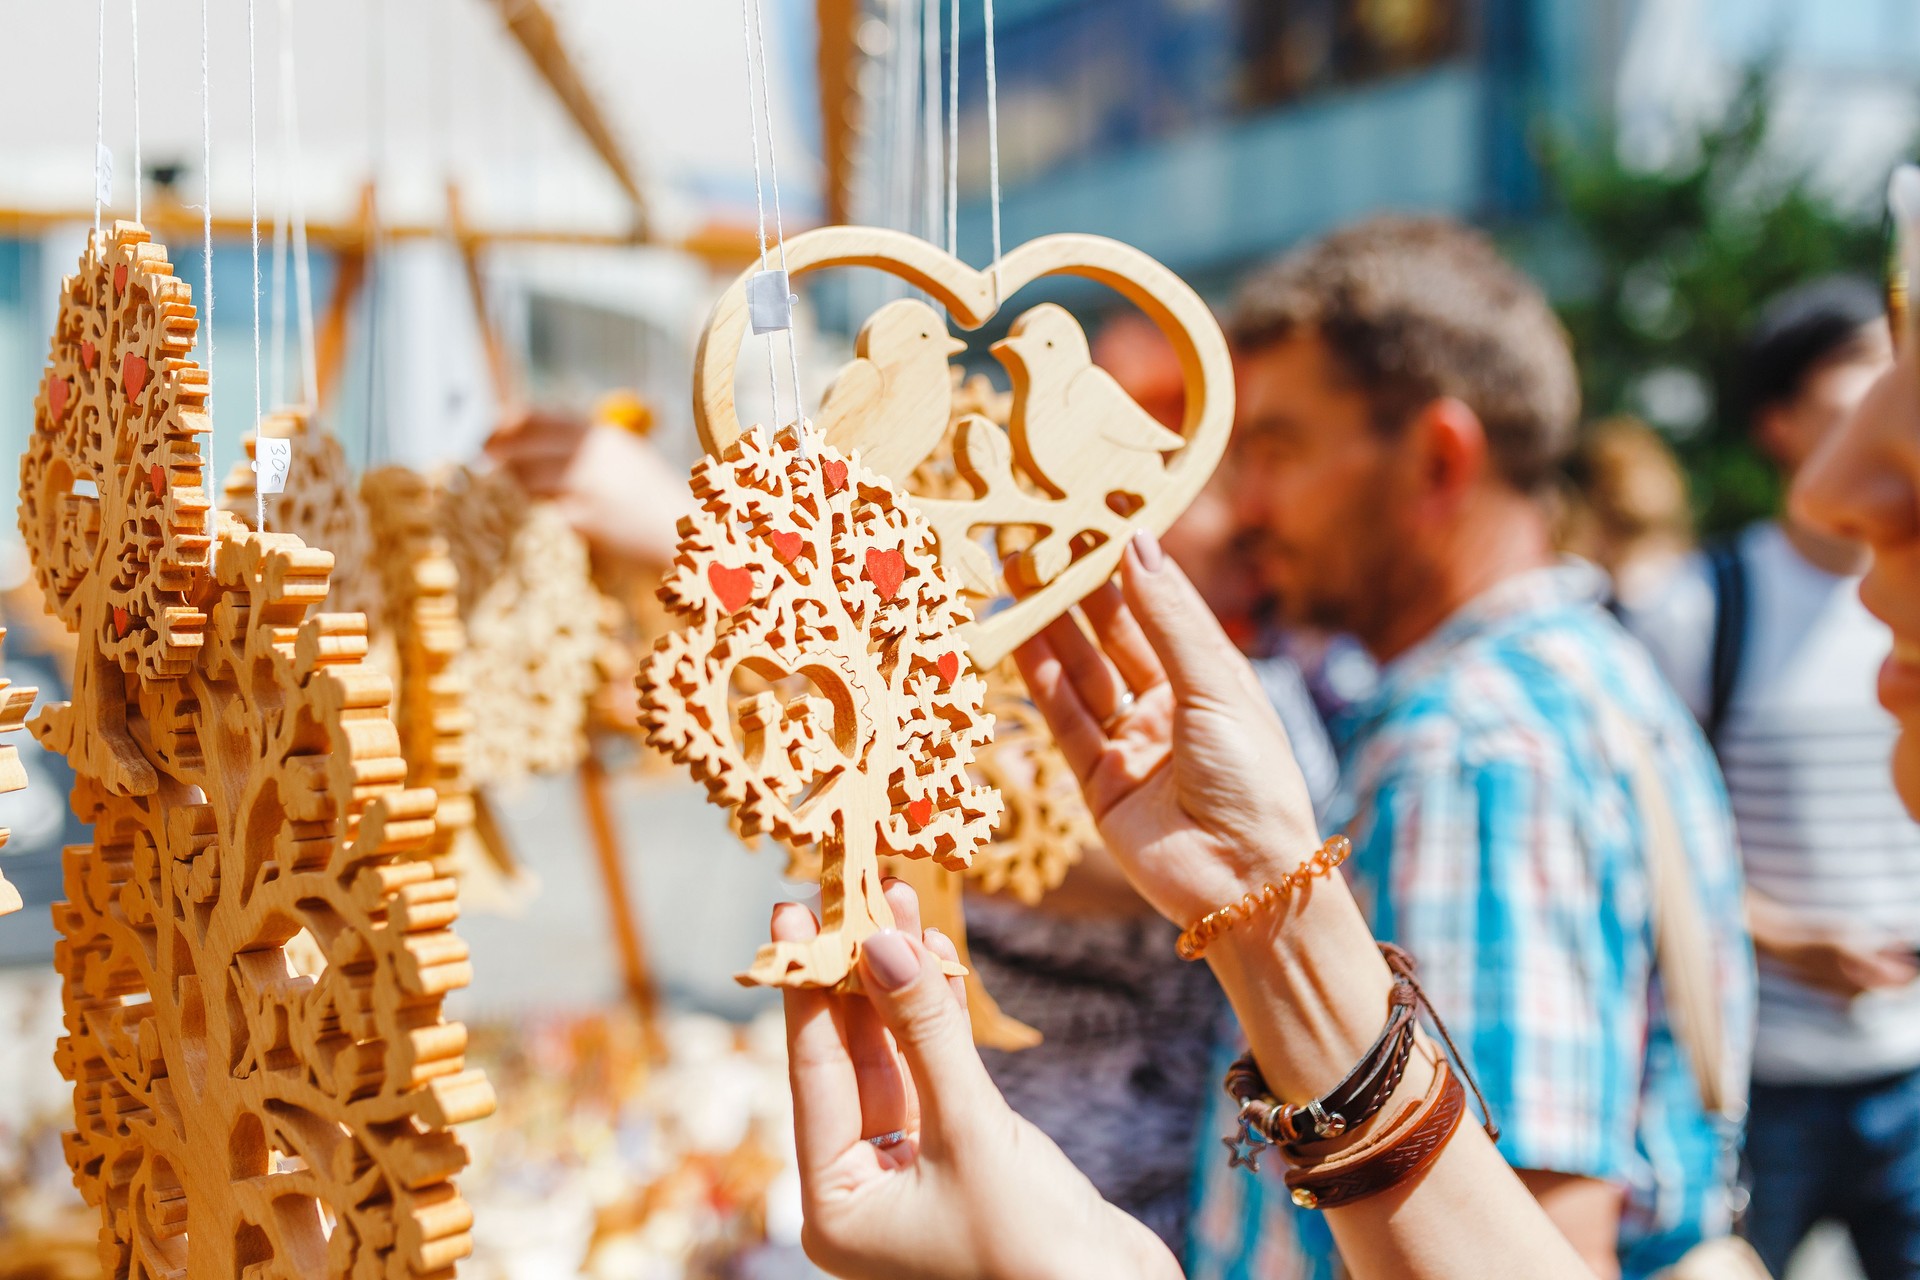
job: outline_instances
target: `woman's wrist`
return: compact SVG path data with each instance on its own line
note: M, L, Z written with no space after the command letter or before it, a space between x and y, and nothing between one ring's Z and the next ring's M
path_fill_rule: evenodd
M1378 1036L1392 986L1391 975L1343 880L1336 875L1314 879L1296 896L1231 928L1213 942L1206 956L1237 1012L1265 1078L1281 1100L1301 1102L1318 1096L1341 1079Z

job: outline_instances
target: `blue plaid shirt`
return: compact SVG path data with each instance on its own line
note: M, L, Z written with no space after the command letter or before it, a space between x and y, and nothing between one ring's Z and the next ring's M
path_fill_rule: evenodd
M1406 945L1420 961L1423 983L1473 1069L1502 1128L1500 1149L1512 1165L1604 1179L1627 1190L1619 1247L1625 1277L1647 1277L1698 1241L1727 1231L1733 1134L1703 1107L1689 1066L1675 1040L1653 960L1648 867L1626 748L1607 740L1591 698L1596 693L1620 709L1654 750L1712 927L1734 1078L1745 1081L1755 986L1742 913L1739 865L1721 777L1693 720L1638 647L1597 604L1597 574L1571 565L1519 575L1483 595L1383 671L1379 691L1355 723L1330 824L1354 838L1348 877L1378 936ZM1189 1264L1193 1280L1274 1280L1335 1275L1325 1226L1293 1209L1274 1178L1226 1171L1217 1143L1206 1142ZM1232 1126L1224 1107L1212 1119L1220 1135Z

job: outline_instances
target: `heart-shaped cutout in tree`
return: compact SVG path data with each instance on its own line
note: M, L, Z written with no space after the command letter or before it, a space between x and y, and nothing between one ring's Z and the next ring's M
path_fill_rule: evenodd
M973 783L967 767L990 737L991 718L982 711L985 683L971 671L949 678L942 661L960 651L959 631L971 618L956 586L940 569L928 524L882 479L787 431L769 444L750 432L692 469L698 508L688 521L660 597L687 625L662 637L639 674L643 721L651 743L690 768L747 835L766 832L795 848L818 844L823 867L821 932L809 941L768 944L741 982L830 988L847 983L862 940L894 922L881 891L880 854L933 859L949 869L963 869L988 838L1001 808L997 792ZM769 682L803 676L808 690L787 700L770 691L737 702L732 677L742 667ZM787 536L802 540L794 555L782 553Z

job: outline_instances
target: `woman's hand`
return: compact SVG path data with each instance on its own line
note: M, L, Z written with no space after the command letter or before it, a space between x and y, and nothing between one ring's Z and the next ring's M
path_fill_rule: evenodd
M1068 615L1053 623L1015 654L1033 697L1080 781L1103 838L1138 890L1166 917L1183 926L1298 866L1320 844L1310 800L1283 729L1245 658L1233 646L1189 580L1161 551L1153 535L1141 532L1123 554L1120 588L1109 582L1080 606L1099 646Z
M676 473L650 444L621 428L557 410L515 410L484 444L487 454L514 477L531 497L554 502L576 530L601 552L650 566L669 562L676 548L678 519L693 506L684 473Z
M944 978L933 957L958 958L952 942L934 929L920 935L918 902L907 886L892 880L885 890L899 928L874 935L862 944L858 972L864 995L840 995L820 990L788 990L785 1001L806 1253L822 1268L850 1280L993 1280L998 1277L1178 1277L1178 1268L1158 1237L1108 1203L1050 1140L1010 1109L988 1076L972 1041L961 980ZM818 930L811 912L797 904L783 904L772 918L775 940L802 940Z

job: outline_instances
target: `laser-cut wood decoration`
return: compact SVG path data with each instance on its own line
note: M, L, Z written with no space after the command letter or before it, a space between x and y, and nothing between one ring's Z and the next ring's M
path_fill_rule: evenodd
M275 1277L430 1277L445 1280L468 1250L471 1215L450 1181L466 1157L448 1127L492 1110L490 1086L464 1063L465 1028L441 1018L442 997L469 979L466 947L454 933L455 884L418 855L433 837L433 792L407 788L384 677L364 669L365 627L358 615L309 613L328 594L331 557L288 534L252 533L227 515L209 532L201 450L207 378L187 357L197 325L188 290L140 226L119 222L67 281L22 475L21 528L48 603L83 639L73 701L42 710L34 734L77 770L72 805L95 839L64 854L66 902L55 907L66 1026L55 1060L75 1088L76 1127L64 1144L78 1189L101 1212L100 1255L106 1275L230 1280ZM319 973L295 973L294 951L318 957Z
M474 799L466 768L466 743L473 719L463 683L453 666L465 642L458 614L456 570L434 525L431 488L420 474L401 467L382 467L364 475L359 490L370 542L379 552L367 568L380 576L376 593L384 605L377 624L390 640L395 673L394 714L410 785L430 787L437 795L436 832L431 852L437 869L448 875L473 866L473 859L463 853L474 824Z
M468 738L468 774L475 785L507 784L532 773L562 772L577 767L586 752L589 703L600 678L600 666L611 623L606 603L594 586L586 545L551 504L532 502L508 475L455 469L437 487L434 518L458 573L458 597L467 643L454 664L473 706L487 711L475 716Z
M20 729L37 693L34 687L13 687L10 680L0 675L0 734L10 734ZM19 791L27 785L28 779L16 747L10 743L0 746L0 793ZM0 915L18 911L23 903L18 891L0 873ZM0 848L4 848L10 834L7 828L0 826ZM6 629L0 626L0 642L4 641Z
M957 634L970 617L954 583L940 571L927 525L884 481L814 440L804 451L791 429L768 445L754 432L695 465L691 482L700 508L681 524L681 543L662 595L684 626L662 637L640 674L641 707L651 743L685 764L748 835L764 831L790 846L821 845L822 931L813 941L768 943L741 981L773 985L836 986L847 980L861 940L893 922L880 888L879 855L929 858L955 871L966 867L998 817L999 797L974 783L966 770L992 728L982 708L985 684L971 668ZM746 697L733 682L742 669L781 684Z
M986 705L995 722L995 740L979 755L974 772L979 781L1000 791L1006 806L990 846L979 854L967 873L968 881L987 893L1007 893L1031 907L1059 885L1089 845L1097 845L1100 838L1079 786L1010 658L987 675Z
M252 465L258 435L292 440L292 463L283 493L267 496L267 528L297 535L309 546L326 549L335 557L325 612L362 612L376 631L383 615L382 567L375 563L375 545L364 500L340 441L302 409L285 409L267 415L243 440L246 458L232 467L224 485L224 506L250 528L256 527L257 507L255 476Z
M960 499L933 497L911 488L911 476L942 442L950 411L944 363L952 343L936 310L914 299L890 303L872 317L858 339L858 355L824 397L818 417L834 446L859 455L910 495L936 533L942 563L976 601L1012 597L1007 607L978 615L964 634L977 665L986 670L1112 575L1130 533L1141 527L1163 532L1204 486L1224 450L1233 415L1232 373L1224 338L1203 301L1171 271L1132 247L1091 235L1052 235L1018 246L1003 257L996 271L978 272L925 241L896 231L827 226L787 241L783 260L792 278L844 265L878 268L929 292L965 328L978 328L994 315L1002 298L1043 277L1072 274L1108 285L1139 307L1173 344L1185 375L1186 417L1177 434L1155 422L1090 357L1084 332L1065 310L1046 303L1023 312L994 351L1013 379L1011 426L1003 432L984 417L969 417L952 437L953 463L972 491ZM696 420L708 451L718 453L739 435L733 379L747 325L746 288L750 267L717 303L701 341L695 380ZM981 529L996 531L1000 560L977 540Z

